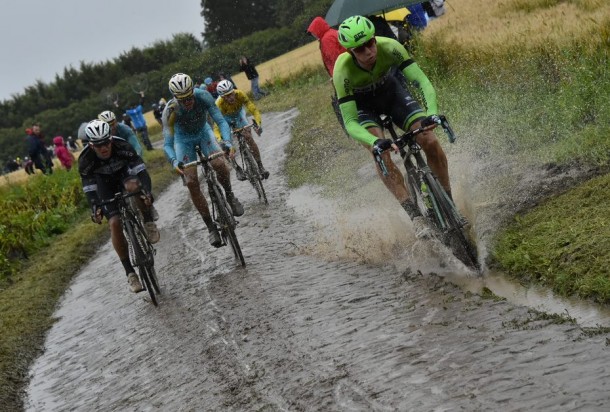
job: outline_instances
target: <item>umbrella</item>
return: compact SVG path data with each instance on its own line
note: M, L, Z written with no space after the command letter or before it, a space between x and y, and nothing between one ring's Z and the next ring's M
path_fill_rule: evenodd
M361 15L365 16L378 14L402 8L412 4L420 3L424 0L335 0L326 14L325 19L330 26L336 26L349 17L356 15Z

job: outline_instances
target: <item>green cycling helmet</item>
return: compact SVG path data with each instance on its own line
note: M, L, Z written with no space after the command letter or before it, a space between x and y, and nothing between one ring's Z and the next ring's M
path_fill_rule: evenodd
M348 18L341 23L338 30L338 38L341 45L347 49L355 48L362 45L375 36L375 29L373 23L366 17L357 15Z

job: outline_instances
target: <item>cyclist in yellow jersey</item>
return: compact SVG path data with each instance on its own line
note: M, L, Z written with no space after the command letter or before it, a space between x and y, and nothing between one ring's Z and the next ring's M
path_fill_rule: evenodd
M234 88L233 84L228 80L221 80L217 86L217 91L219 96L216 103L222 114L231 127L238 128L248 126L244 113L245 108L253 116L256 124L255 129L259 137L262 132L262 122L261 115L255 104L251 101L243 91ZM245 140L253 154L263 178L267 180L269 173L263 166L261 159L260 151L252 136L250 129L245 129L244 134ZM214 125L214 132L217 138L220 139L220 131L217 125ZM238 180L245 180L239 176L238 170Z

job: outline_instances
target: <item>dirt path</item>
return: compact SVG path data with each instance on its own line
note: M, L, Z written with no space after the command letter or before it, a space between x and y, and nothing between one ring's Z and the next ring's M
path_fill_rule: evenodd
M308 188L289 192L281 175L283 152L296 111L265 115L265 132L259 143L272 176L266 183L270 206L259 205L251 186L234 183L247 212L240 220L239 233L248 268L238 268L228 248L214 250L207 243L207 233L190 205L185 188L176 182L158 200L162 241L157 246L157 269L165 290L158 309L130 292L110 244L103 245L95 259L78 275L57 312L58 320L48 335L45 352L34 365L26 403L30 411L69 410L292 411L309 410L373 411L534 410L607 410L610 369L607 334L589 336L580 327L508 302L488 299L464 291L447 280L473 276L442 250L412 239L409 222L379 195L376 205L388 213L374 214L363 204L336 204L324 199ZM372 173L364 172L363 193L382 194Z

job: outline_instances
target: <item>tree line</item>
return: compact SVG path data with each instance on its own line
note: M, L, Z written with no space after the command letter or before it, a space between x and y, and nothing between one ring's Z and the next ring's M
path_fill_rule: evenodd
M114 109L116 113L134 105L140 100L133 86L145 78L148 85L146 96L150 98L147 103L153 103L161 97L168 98L167 81L175 72L185 72L196 78L220 72L237 73L239 56L247 55L256 63L276 57L313 40L304 32L313 17L324 14L333 0L270 0L234 0L228 8L223 0L201 0L202 14L205 25L203 44L193 34L181 33L166 41L157 41L151 46L143 49L135 48L124 52L114 59L99 63L89 63L81 62L79 67L66 67L62 74L56 74L54 81L47 83L38 80L21 93L13 95L11 99L0 102L0 160L22 156L26 153L25 130L34 122L39 122L48 138L57 135L76 136L80 124L95 117L100 111ZM109 95L118 95L119 108L112 107Z

